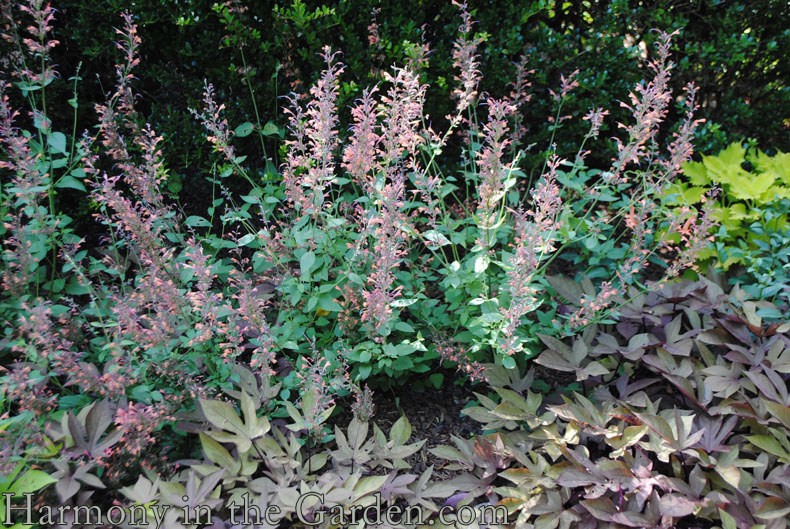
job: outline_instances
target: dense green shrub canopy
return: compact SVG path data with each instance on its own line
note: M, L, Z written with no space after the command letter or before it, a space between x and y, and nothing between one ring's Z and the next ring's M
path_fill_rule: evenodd
M440 80L426 102L426 113L439 123L452 110L449 95L453 85L452 45L457 27L457 8L444 0L379 2L371 0L328 2L252 2L241 10L231 1L224 5L207 0L174 1L84 2L71 0L59 2L56 26L62 45L53 51L61 72L73 72L82 61L80 93L84 100L97 101L107 89L96 78L107 79L117 59L114 49L106 43L116 39L111 23L123 8L135 13L142 41L141 64L136 74L140 81L141 111L166 138L168 166L188 182L206 159L200 128L186 110L197 107L204 78L212 82L228 108L230 123L241 123L254 112L245 86L248 79L255 91L262 120L285 125L277 98L292 91L305 92L323 67L319 52L324 44L342 52L346 70L342 79L341 106L362 95L359 91L424 42L430 44L430 78ZM516 65L524 54L530 74L532 101L520 109L534 149L526 164L540 165L538 152L547 150L551 132L545 118L554 112L548 90L557 86L560 75L579 69L580 87L564 108L568 115L583 115L594 106L607 108L613 113L603 136L615 134L614 123L623 122L628 114L614 103L625 100L634 83L645 76L644 65L634 59L652 52L657 28L670 32L677 30L672 52L677 65L671 84L676 94L691 80L700 88L700 116L708 121L699 131L697 149L710 155L737 139L752 138L762 149L790 150L790 60L790 5L782 0L736 1L681 1L677 0L559 2L539 0L508 3L472 2L469 7L477 23L473 29L488 41L479 66L486 74L482 90L501 95L516 78ZM572 150L584 126L567 122L554 137L561 149ZM593 148L592 166L607 166L613 154L602 140Z

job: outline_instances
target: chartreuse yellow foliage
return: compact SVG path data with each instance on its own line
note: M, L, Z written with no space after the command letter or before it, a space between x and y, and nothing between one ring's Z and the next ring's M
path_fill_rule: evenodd
M790 153L779 153L774 156L769 156L757 149L753 149L748 152L738 143L734 143L715 156L703 156L702 162L688 162L683 167L683 171L689 182L675 183L670 189L669 194L675 194L675 204L692 204L700 202L701 196L712 184L719 185L723 189L722 206L729 211L722 213L722 220L731 218L740 219L752 217L746 205L761 206L782 198L790 198ZM747 170L743 167L746 160L751 164L751 170Z
M687 180L670 185L666 198L666 205L692 205L700 203L704 193L714 185L722 189L713 207L717 209L714 216L733 243L740 238L751 239L749 224L762 218L766 206L778 200L790 197L790 153L779 152L772 157L757 149L745 149L740 143L733 143L715 156L703 156L702 162L688 162L682 168ZM772 220L774 230L780 229L787 224L787 217ZM701 261L716 256L716 251L712 248L701 255ZM738 260L732 258L720 265L726 269Z

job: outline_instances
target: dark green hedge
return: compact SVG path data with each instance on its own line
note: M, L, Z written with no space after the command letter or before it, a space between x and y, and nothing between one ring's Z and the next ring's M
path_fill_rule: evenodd
M220 99L227 104L231 125L253 120L253 107L241 68L243 49L262 120L284 125L278 96L307 88L322 67L318 52L324 43L343 51L345 65L343 97L347 103L384 70L402 61L409 48L424 40L431 45L431 64L426 78L433 86L426 110L438 122L453 109L449 94L453 87L452 46L459 22L457 6L438 0L377 2L373 0L334 1L322 6L314 2L249 2L247 11L235 12L231 4L223 5L207 0L147 0L94 2L60 0L56 32L62 44L55 51L59 71L66 77L81 63L80 101L97 101L111 85L116 51L106 43L113 39L122 9L136 14L142 39L141 64L137 70L143 115L167 140L166 154L172 175L186 180L203 171L210 158L202 130L186 109L199 106L204 79L215 84ZM681 31L673 42L676 67L673 83L676 94L691 80L700 86L701 116L708 120L697 141L698 151L714 152L733 140L750 137L763 148L790 149L790 59L790 4L784 0L740 1L565 1L538 0L515 2L470 2L477 30L488 34L482 57L483 90L502 95L514 76L515 62L524 53L532 70L532 102L521 111L529 132L525 142L535 144L533 166L549 143L550 131L545 119L555 111L548 90L557 87L559 76L579 68L581 86L562 111L578 118L564 122L555 139L560 151L572 151L587 125L579 119L592 105L609 106L613 100L626 100L629 90L644 74L640 58L640 41L651 50L656 28ZM593 148L590 165L605 164L611 157L605 128L600 143ZM621 108L610 108L609 129L628 117ZM371 46L369 28L375 20L380 41ZM90 108L82 108L86 126L91 122ZM63 120L71 120L70 109L63 109Z

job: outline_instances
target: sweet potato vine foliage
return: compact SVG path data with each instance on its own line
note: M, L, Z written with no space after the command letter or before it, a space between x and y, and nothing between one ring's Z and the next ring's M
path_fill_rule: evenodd
M325 68L308 92L286 97L287 131L257 120L232 126L211 80L206 81L202 108L192 110L214 148L213 172L205 175L213 196L205 215L187 215L167 189L168 169L161 136L144 121L134 88L140 41L133 15L122 15L114 89L91 109L98 125L80 135L66 125L51 96L62 80L49 59L55 10L41 1L2 4L3 36L11 49L0 84L0 130L2 182L2 419L3 486L15 493L45 489L45 498L66 505L167 502L206 505L223 514L224 503L248 491L266 503L277 485L283 506L313 486L336 488L344 506L379 491L392 503L402 497L435 515L437 498L508 500L493 480L513 460L540 466L553 481L550 503L578 501L603 524L632 518L597 515L629 505L660 523L699 510L714 515L710 502L728 503L728 497L702 498L704 485L671 513L650 492L612 504L598 475L571 483L560 469L547 470L545 457L582 467L592 454L568 447L588 427L594 435L606 430L609 411L592 411L593 400L578 394L590 421L559 408L548 411L531 395L524 404L491 379L517 381L519 396L530 390L521 375L532 362L577 376L570 389L589 390L576 382L611 382L627 365L587 359L594 347L616 346L600 329L640 297L671 285L710 241L712 189L699 207L666 207L662 197L692 153L696 89L690 85L680 97L687 114L665 148L659 134L673 98L668 89L671 35L661 33L646 68L651 77L637 86L623 105L633 113L633 122L617 124L617 156L605 170L586 167L586 143L606 129L606 109L592 109L583 119L590 125L576 152L562 153L554 144L526 147L518 110L529 101L526 60L518 64L510 96L496 98L485 92L478 59L483 41L465 4L452 59L457 70L456 109L439 132L424 107L430 79L428 44L412 48L407 62L386 72L347 109L338 109L344 68L340 50L322 49ZM460 467L476 477L433 484L430 472L413 476L405 459L418 450L405 418L386 436L377 426L368 440L368 423L374 415L372 390L402 382L439 387L449 373L442 365L460 370L459 379L492 383L496 395L480 395L479 404L496 412L491 430L518 427L521 434L564 439L520 453L503 441L459 441ZM686 451L701 437L689 433L696 417L676 410L672 419L658 403L643 399L616 413L634 425L613 457L636 461L640 479L653 480L646 450L671 467L675 477L649 481L664 492L681 490L665 480L684 479L689 460L670 461L667 446ZM253 134L277 153L278 168L264 174L251 170L238 140ZM583 72L563 75L547 127L562 127L562 109ZM682 379L664 334L653 345L668 353L643 362ZM757 403L752 444L765 445L776 428ZM349 403L354 419L347 433L327 425L339 402ZM525 175L518 165L527 149L539 150L545 161L541 174ZM68 105L75 112L86 112L74 73ZM773 390L773 416L782 421L785 394ZM523 523L538 512L510 503ZM209 461L177 467L174 462L201 456ZM511 408L525 405L530 411L525 423ZM95 233L77 231L77 214ZM553 274L562 262L575 278ZM767 382L761 377L753 386L768 395ZM601 484L601 493L571 489ZM197 447L188 433L201 432ZM133 486L130 475L145 473Z

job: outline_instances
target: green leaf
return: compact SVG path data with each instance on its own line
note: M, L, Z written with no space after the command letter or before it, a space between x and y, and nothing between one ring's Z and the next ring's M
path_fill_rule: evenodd
M35 128L45 133L49 131L51 127L51 121L47 117L40 113L33 113L33 123ZM42 88L39 85L36 89Z
M170 192L174 194L178 194L182 188L182 183L180 177L176 175L172 175L167 181L167 187Z
M45 472L38 470L29 470L14 482L8 490L16 495L21 495L27 493L37 492L50 484L57 482L57 480Z
M298 409L290 402L286 401L285 404L286 410L288 414L294 422L296 426L303 427L304 423L304 419Z
M278 135L280 130L274 122L270 121L264 125L262 132L263 136L269 136Z
M718 510L721 520L723 529L738 529L736 521L734 517L722 509L720 507Z
M734 142L716 156L725 166L735 166L740 167L745 159L745 150L740 143Z
M59 132L54 132L49 135L48 140L49 151L65 155L67 154L67 138L63 133Z
M317 397L315 390L308 390L303 396L301 404L301 410L305 418L310 421L314 418L314 414Z
M761 195L768 191L774 182L775 176L771 173L764 173L757 175L741 171L738 176L744 179L738 178L736 183L739 184L743 183L745 185L732 185L730 188L730 194L738 199L751 200L760 199Z
M579 305L583 296L583 292L581 286L576 282L561 276L547 276L546 278L559 295L575 305Z
M429 241L433 243L438 246L443 246L451 243L451 241L447 239L447 237L435 230L429 230L422 235Z
M200 399L199 402L201 409L207 420L214 426L218 428L225 429L232 427L238 429L242 429L243 425L239 416L230 404L222 401Z
M68 188L75 189L81 191L86 192L86 189L83 183L71 175L65 175L59 179L55 185L56 188Z
M485 323L489 323L489 324L497 322L502 321L503 317L501 313L493 311L482 314L479 318L479 320Z
M441 445L436 447L428 449L428 452L440 458L445 459L451 461L465 461L465 456L461 452L454 448L449 446Z
M212 226L210 222L201 216L197 216L193 215L194 216L190 216L184 221L186 226L191 227L210 227Z
M252 132L254 127L252 123L246 122L238 126L234 131L234 135L238 137L246 137Z
M380 476L369 476L361 478L354 488L354 492L357 499L368 494L373 493L380 490L389 477L385 475Z
M302 279L308 279L316 261L316 255L311 251L304 253L300 259L300 267Z
M205 433L215 440L224 443L235 443L240 453L248 451L252 447L252 442L264 436L271 429L267 418L257 418L254 412L254 406L246 392L242 391L242 406L244 417L244 422L231 406L225 402L200 399L199 403L205 417L212 425L225 431L210 431Z
M207 459L234 474L237 473L240 467L240 463L233 458L229 452L216 441L204 433L200 432L199 435L202 447Z
M475 274L481 274L486 271L490 263L490 259L487 254L481 252L476 258L474 262L474 270Z
M411 435L412 429L410 424L405 416L401 416L395 423L390 431L390 438L396 446L402 445L406 443Z
M360 380L364 380L368 378L370 375L372 371L372 366L370 365L364 365L360 366L358 371Z
M238 240L237 245L238 247L242 247L247 245L253 241L254 241L256 237L255 234L246 234Z
M415 330L412 326L405 322L401 321L397 321L393 326L393 329L408 333L413 333Z
M347 223L347 220L343 218L333 217L328 219L327 220L327 227L332 228L336 228L341 226Z
M643 423L665 440L671 443L675 441L675 437L669 424L661 416L644 413L635 413L635 414Z
M316 306L318 302L318 298L314 296L313 296L308 299L308 301L306 307L305 306L306 311L311 312Z
M331 294L325 294L320 297L318 301L318 306L321 310L329 312L341 312L343 307L334 300Z
M760 518L769 519L774 519L783 517L790 513L790 505L780 498L776 497L768 497L762 504L755 514Z
M708 178L707 171L703 163L696 162L688 162L683 165L682 169L684 173L689 179L693 186L705 186L710 183L710 179Z
M66 293L70 295L77 296L88 294L90 291L87 285L84 285L79 282L76 277L72 277L69 283L66 288Z
M260 204L261 202L260 198L258 195L250 193L252 194L248 195L242 195L241 198L244 202L252 204Z
M766 401L765 404L769 412L787 428L790 429L790 407L787 407L775 402L771 401Z
M782 459L786 462L790 463L790 455L773 436L765 435L755 435L753 436L746 436L747 440L758 448L778 457Z

